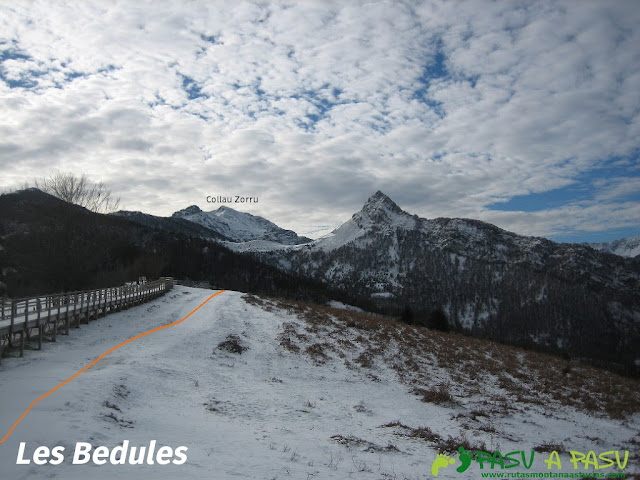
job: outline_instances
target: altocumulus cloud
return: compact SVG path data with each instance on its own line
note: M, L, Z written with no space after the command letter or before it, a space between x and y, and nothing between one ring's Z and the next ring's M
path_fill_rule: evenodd
M14 186L52 169L75 170L104 180L121 195L126 208L166 215L193 202L206 209L206 194L247 194L261 198L251 211L304 234L346 219L374 190L381 189L406 209L424 216L463 216L483 219L520 233L581 240L613 232L640 233L639 157L640 145L640 12L636 2L485 2L477 0L466 2L161 2L0 2L0 187Z

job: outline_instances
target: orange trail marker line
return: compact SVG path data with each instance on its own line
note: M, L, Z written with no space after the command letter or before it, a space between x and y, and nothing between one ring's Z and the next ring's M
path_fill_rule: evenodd
M102 354L89 364L64 381L48 392L42 395L31 404L14 424L0 441L0 443L4 443L9 437L13 431L26 416L32 408L45 398L53 393L91 367L114 351L131 342L138 339L163 329L180 324L201 308L214 297L226 291L224 290L220 290L209 297L183 318L175 322L155 328L151 330L135 336L119 344Z

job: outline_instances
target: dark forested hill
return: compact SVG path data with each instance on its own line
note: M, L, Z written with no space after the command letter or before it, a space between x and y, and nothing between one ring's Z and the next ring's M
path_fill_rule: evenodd
M166 219L139 214L134 220L121 215L101 215L60 200L37 189L30 189L0 196L0 293L14 298L34 294L68 291L119 284L136 279L143 275L148 277L171 276L181 279L203 280L222 288L310 299L326 299L325 288L310 280L300 280L271 266L262 264L249 256L238 254L206 238L205 228L182 219Z

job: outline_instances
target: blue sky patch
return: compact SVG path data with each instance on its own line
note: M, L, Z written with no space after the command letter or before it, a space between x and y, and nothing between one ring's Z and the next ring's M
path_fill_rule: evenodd
M218 45L223 44L220 40L220 36L218 35L210 35L200 34L200 38L204 41L211 44Z
M194 100L200 98L207 97L207 95L201 92L201 86L192 78L188 76L183 74L179 74L182 79L182 86L183 90L187 93L189 100Z
M0 80L4 81L10 88L34 88L38 83L30 79L26 79L24 76L19 79L12 78L8 78L3 63L8 60L31 60L32 57L16 48L14 41L10 45L6 42L0 44L0 48L4 48L0 53Z
M446 57L442 51L441 41L437 41L436 53L432 60L426 64L421 75L417 80L419 86L414 92L413 97L430 107L440 118L444 118L445 114L442 103L431 99L428 95L428 90L432 81L447 77Z
M556 242L571 243L579 243L586 242L591 243L608 242L624 238L634 237L640 235L640 228L636 227L627 227L625 228L617 228L604 231L591 232L587 231L579 231L579 230L564 234L549 235L546 237Z
M15 60L29 60L33 58L26 54L20 52L12 48L1 51L0 54L0 63L10 59Z
M573 202L588 200L592 198L594 189L586 185L578 183L549 191L516 196L503 203L495 203L487 206L492 210L509 211L519 211L532 212L557 208Z
M318 111L305 115L306 121L297 122L298 126L306 130L313 130L316 124L325 118L330 110L339 103L338 98L342 91L332 87L329 94L329 85L325 85L322 89L316 90L306 90L299 94L293 94L290 98L305 100L312 104Z
M634 161L627 165L622 164L618 159L612 159L607 166L585 172L575 178L573 183L564 187L547 191L516 196L503 203L495 203L487 206L490 210L532 212L558 208L569 204L595 200L599 197L605 196L616 202L635 201L640 201L640 191L616 192L616 186L625 180L640 178L640 171L633 167ZM634 162L637 166L637 155Z

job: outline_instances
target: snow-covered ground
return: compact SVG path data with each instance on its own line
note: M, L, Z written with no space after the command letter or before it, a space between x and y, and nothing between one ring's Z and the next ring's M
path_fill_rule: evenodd
M411 381L453 382L445 367L432 369L430 380L404 373L400 365L406 347L394 336L389 337L387 350L380 350L380 357L369 357L365 347L376 330L327 323L327 314L305 313L319 323L310 323L300 311L273 302L247 301L243 293L227 291L215 297L182 324L153 333L122 347L35 406L0 449L0 477L14 479L271 479L433 479L430 469L438 450L418 435L410 436L408 431L425 426L442 438L467 436L500 451L530 450L534 445L557 443L579 451L618 449L640 432L639 413L616 420L566 407L522 404L523 408L500 407L509 414L492 414L494 405L477 395L448 402L425 402L412 390ZM8 430L29 404L112 347L132 336L181 319L214 292L208 290L176 286L170 293L147 304L101 318L53 343L46 343L42 351L27 351L24 358L6 358L0 367L0 437ZM71 457L77 441L112 448L126 441L139 448L155 440L158 446L187 447L187 461L181 465L73 465ZM30 457L38 446L63 446L66 459L59 465L16 465L20 442L26 442L25 457ZM463 475L452 468L442 469L438 478L480 478L476 463ZM477 391L497 391L494 377ZM531 471L547 471L540 455ZM564 453L563 470L573 471ZM466 390L450 384L453 394ZM352 316L360 313L334 310ZM234 347L245 349L242 353L233 352ZM230 349L218 347L226 341Z

